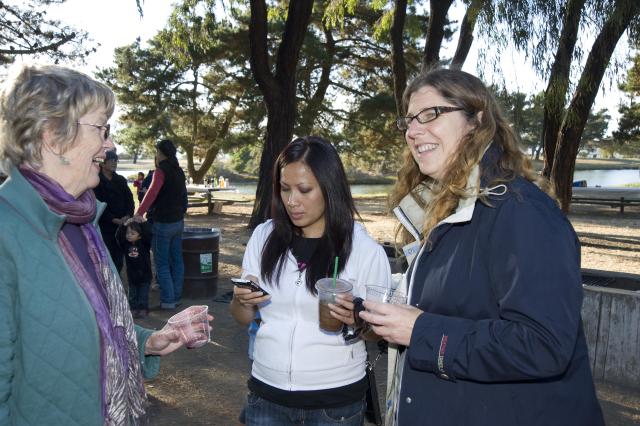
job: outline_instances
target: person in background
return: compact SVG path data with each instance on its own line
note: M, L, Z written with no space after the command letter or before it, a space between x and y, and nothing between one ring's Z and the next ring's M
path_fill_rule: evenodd
M160 309L172 310L181 303L184 274L184 266L182 254L182 236L187 203L186 181L184 171L180 168L176 155L176 146L169 140L165 139L156 143L156 161L157 167L154 173L151 185L144 197L136 213L137 218L142 218L150 206L154 206L152 230L152 246L157 280L160 288L161 300Z
M579 238L558 206L548 181L534 172L520 148L516 134L505 119L492 94L477 77L459 70L437 69L419 75L407 85L403 98L406 115L398 118L398 126L404 133L407 149L391 201L406 228L405 243L417 238L419 251L406 273L409 303L402 306L365 301L360 317L372 325L376 334L400 347L387 411L388 424L409 425L548 425L604 425L603 416L596 396L581 317L582 295Z
M134 319L147 318L149 311L149 290L152 279L151 257L150 253L151 239L151 225L147 222L137 222L130 218L117 228L116 235L116 239L124 253L127 275L129 298L129 304Z
M106 203L106 208L99 220L99 224L103 239L107 247L118 272L122 270L124 259L124 254L116 239L115 233L121 224L133 215L135 204L127 180L116 172L118 164L118 157L115 150L108 150L99 175L100 182L94 190L96 198L100 201Z
M107 86L71 69L55 66L24 65L13 70L5 81L0 96L0 170L9 176L0 188L0 354L0 425L78 425L93 426L143 424L146 399L143 379L157 376L160 356L168 354L183 346L176 331L166 325L158 332L134 325L121 281L98 231L98 220L106 205L97 201L92 190L99 182L100 164L114 147L108 121L114 110L115 96Z
M142 190L142 184L145 178L145 174L142 172L138 172L137 177L134 181L133 184L134 188L136 188L136 193L138 200L138 202L141 202L144 196L144 192Z
M363 425L368 381L365 375L366 348L362 340L346 340L346 334L324 332L319 327L318 296L314 285L318 279L332 276L336 255L339 259L337 277L353 283L353 295L363 295L366 283L376 283L389 287L391 278L389 263L382 247L374 241L354 218L357 213L339 155L332 145L321 137L310 136L293 140L279 155L274 170L272 206L272 218L254 229L243 258L242 276L259 284L269 295L235 286L230 309L235 319L245 327L260 313L261 320L254 343L252 371L248 386L250 390L244 412L244 419L247 425L339 424L344 425ZM352 298L341 296L331 308L331 315L349 326L355 325Z

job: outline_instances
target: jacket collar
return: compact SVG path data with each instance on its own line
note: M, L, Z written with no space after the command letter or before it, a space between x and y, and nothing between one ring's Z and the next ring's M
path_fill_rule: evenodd
M498 174L498 162L502 154L502 148L496 144L490 143L486 149L480 162L473 167L469 176L465 189L467 197L461 198L454 213L442 220L437 226L446 223L460 223L469 222L472 218L478 196L503 195L506 191L506 185L500 185L490 188L486 187ZM417 241L423 238L422 231L425 221L425 208L432 200L434 196L433 192L426 184L422 183L413 191L402 199L399 204L393 211L403 225Z
M59 215L51 211L35 189L24 177L17 168L13 167L9 172L9 176L5 182L0 188L0 198L4 199L22 218L40 234L44 237L49 239L56 240L60 231L66 219L66 215ZM97 227L97 222L106 207L105 203L97 201L96 217L93 220L93 224Z

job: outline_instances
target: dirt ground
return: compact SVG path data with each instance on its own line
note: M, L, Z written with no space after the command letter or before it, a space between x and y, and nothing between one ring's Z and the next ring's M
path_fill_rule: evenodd
M215 318L213 323L212 342L202 348L191 350L183 349L163 358L160 376L145 385L149 396L148 425L239 425L237 418L246 398L246 382L249 376L246 330L235 323L227 310L231 287L229 278L238 276L245 245L251 235L246 227L252 206L235 204L223 208L222 214L207 216L205 209L191 209L186 220L188 226L217 228L221 230L216 296L183 299L184 306L195 304L207 304ZM587 268L640 274L640 208L630 208L622 215L614 209L580 205L569 215L582 243L582 267ZM608 425L623 426L640 424L640 389L622 388L603 383L597 383L598 394ZM384 199L357 199L357 207L370 234L380 242L393 241L395 221L385 213ZM151 328L161 328L172 312L153 310L147 319L138 321L141 325ZM383 355L376 365L380 396L384 395L384 383L386 379L386 359ZM156 290L151 296L151 306L158 305L159 295Z

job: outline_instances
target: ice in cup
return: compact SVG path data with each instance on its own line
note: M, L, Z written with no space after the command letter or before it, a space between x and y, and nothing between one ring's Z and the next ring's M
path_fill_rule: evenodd
M335 304L335 296L338 294L346 294L351 292L353 287L352 284L347 281L339 279L335 279L335 287L334 285L333 278L322 278L316 282L315 287L318 291L319 309L319 325L321 329L330 332L336 332L342 330L343 322L331 316L328 304Z
M187 348L198 348L210 341L210 327L208 319L208 306L204 305L194 305L186 309L171 317L168 321L169 326L178 332L180 339Z
M388 287L381 286L377 285L366 285L366 296L365 300L383 303L400 304L406 304L407 298L405 294L398 290Z

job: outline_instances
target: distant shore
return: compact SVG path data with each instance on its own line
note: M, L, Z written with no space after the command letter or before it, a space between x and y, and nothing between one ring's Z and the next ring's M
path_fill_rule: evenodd
M577 158L575 171L598 170L609 170L640 169L640 159L593 159ZM125 155L120 155L120 159L118 167L119 173L127 177L135 174L139 171L147 172L154 168L154 164L153 159L141 159L135 164ZM351 184L365 185L368 184L387 184L391 185L395 183L395 175L373 175L361 172L349 173L349 180ZM254 183L258 180L257 176L246 175L223 169L218 175L222 174L233 182L240 183ZM536 170L541 170L543 165L542 160L532 160L533 165ZM186 170L186 161L181 160L181 164Z

